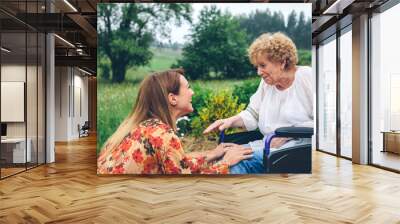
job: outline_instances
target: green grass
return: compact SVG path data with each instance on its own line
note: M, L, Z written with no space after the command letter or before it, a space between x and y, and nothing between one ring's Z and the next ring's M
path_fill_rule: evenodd
M153 53L153 57L149 64L149 65L143 67L135 68L133 67L128 69L126 75L126 80L129 81L136 82L140 82L145 77L149 74L153 73L154 72L161 71L170 68L172 64L176 62L181 56L181 52L180 51L176 51L169 49L157 49L153 48L152 51Z
M312 52L309 50L299 49L298 52L298 64L301 65L306 65L311 66L311 60Z
M191 85L199 85L205 87L203 88L211 89L215 91L219 91L225 89L232 90L234 86L243 82L250 79L260 79L257 77L252 78L239 80L198 80L190 82Z
M119 125L122 121L129 113L132 109L138 90L138 84L134 84L129 82L119 84L103 83L99 83L98 90L98 98L97 109L98 115L97 119L98 131L98 139L97 143L98 149L102 146L109 136L117 129Z

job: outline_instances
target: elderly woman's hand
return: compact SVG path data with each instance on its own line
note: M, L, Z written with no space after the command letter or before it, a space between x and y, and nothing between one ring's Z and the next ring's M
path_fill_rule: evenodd
M231 127L233 122L231 118L226 118L228 119L220 119L216 121L210 125L204 130L203 134L206 134L217 130L221 131Z

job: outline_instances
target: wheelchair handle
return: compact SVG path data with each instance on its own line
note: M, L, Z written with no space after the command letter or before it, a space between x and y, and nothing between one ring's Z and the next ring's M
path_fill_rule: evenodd
M223 130L220 132L219 139L219 143L223 143L224 142L225 134L225 130Z
M275 132L273 132L269 134L265 140L264 147L264 156L267 157L269 156L270 152L270 144L273 138L277 137L277 136Z

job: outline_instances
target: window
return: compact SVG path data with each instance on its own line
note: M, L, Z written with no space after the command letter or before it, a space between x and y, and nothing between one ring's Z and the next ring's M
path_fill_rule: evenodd
M335 34L325 42L320 45L318 49L318 102L318 133L319 131L318 140L318 149L332 153L336 153L336 38Z
M349 26L343 30L340 39L340 145L340 154L345 157L352 158L352 93L352 35L351 26Z
M395 27L398 27L398 21L400 21L400 6L399 4L379 14L374 14L371 20L371 99L370 98L371 109L370 114L371 118L372 156L372 164L378 165L397 170L400 170L400 134L393 133L392 130L400 130L400 124L400 68L398 65L398 52L400 52L400 45L397 43L400 38L400 34ZM392 147L389 149L389 144Z
M400 73L393 73L395 74L390 74L390 123L389 121L390 126L390 130L399 131L400 129L400 102L399 98L400 94Z
M15 95L16 99L21 99L22 103L15 102L18 106L20 114L5 105L4 102L0 105L0 111L4 114L18 115L16 119L8 119L4 117L1 120L2 126L7 125L7 131L4 135L0 147L0 177L1 179L37 166L46 162L45 161L45 67L44 69L46 55L45 50L45 34L28 26L22 22L7 14L0 12L0 16L3 21L0 25L0 45L1 49L0 66L0 79L1 83L0 88L2 94L1 98L12 99L11 95ZM45 1L36 1L34 2L18 2L18 7L20 7L21 13L39 13ZM1 1L0 6L15 5L13 2L5 2Z

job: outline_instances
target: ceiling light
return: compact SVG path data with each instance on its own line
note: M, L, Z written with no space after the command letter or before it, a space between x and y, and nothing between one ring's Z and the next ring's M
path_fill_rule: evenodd
M328 7L322 14L326 15L329 14L342 14L344 9L346 8L354 2L356 0L336 0L333 4Z
M69 2L67 1L69 0L64 0L64 1L74 12L78 12L78 10Z
M77 48L76 51L78 54L79 55L83 55L84 54L83 49L79 48Z
M1 51L3 51L7 53L10 53L12 51L4 47L1 47Z
M93 75L87 71L82 69L78 67L78 71L79 70L84 73L90 76Z
M56 34L53 35L68 45L73 48L75 48L75 45L74 45L65 39L60 36Z

